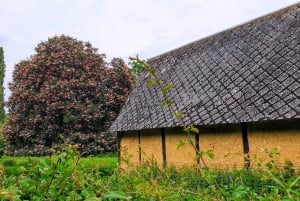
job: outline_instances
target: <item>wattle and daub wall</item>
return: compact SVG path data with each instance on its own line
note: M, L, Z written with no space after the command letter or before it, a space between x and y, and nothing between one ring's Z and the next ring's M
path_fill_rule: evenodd
M203 151L211 149L214 154L214 159L210 159L204 155L205 163L209 166L214 168L225 169L242 168L252 166L256 166L255 155L259 158L266 162L270 160L266 154L261 152L261 149L267 149L271 150L277 148L280 150L280 155L273 158L281 166L285 165L286 161L290 161L296 167L300 166L300 118L293 120L284 120L264 122L229 124L205 126L199 126L200 134L192 136L193 140L198 148ZM176 166L176 167L197 165L197 161L196 152L192 146L188 144L178 148L178 145L189 140L188 136L183 132L181 128L164 128L160 129L152 129L136 131L118 132L119 142L119 150L121 166L125 168L129 164L133 167L137 167L147 161L155 161L161 166ZM129 162L126 165L122 159L128 159Z

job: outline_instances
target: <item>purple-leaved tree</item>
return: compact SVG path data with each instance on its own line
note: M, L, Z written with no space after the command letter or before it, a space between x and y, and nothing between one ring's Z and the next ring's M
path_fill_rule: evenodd
M122 59L115 58L108 64L104 61L105 55L97 53L97 49L93 48L89 42L83 42L68 36L63 35L50 38L46 41L40 43L35 49L36 53L29 58L16 64L13 74L13 80L9 87L12 93L7 103L7 106L11 117L4 127L4 134L6 135L8 144L7 153L11 155L41 155L48 154L51 149L59 149L62 142L73 143L78 144L80 151L85 154L96 154L103 152L115 150L116 146L116 137L107 131L111 123L115 119L127 97L133 85L133 76L128 70L126 65Z

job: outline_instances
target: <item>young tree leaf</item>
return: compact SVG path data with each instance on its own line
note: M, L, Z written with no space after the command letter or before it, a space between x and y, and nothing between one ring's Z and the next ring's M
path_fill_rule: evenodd
M156 80L152 79L148 79L150 80L147 80L147 85L150 87L157 85L157 84Z
M179 142L177 146L177 149L179 149L186 145L186 142L181 139L179 139Z
M196 133L194 134L199 134L199 129L195 127L192 125L190 127L190 131Z

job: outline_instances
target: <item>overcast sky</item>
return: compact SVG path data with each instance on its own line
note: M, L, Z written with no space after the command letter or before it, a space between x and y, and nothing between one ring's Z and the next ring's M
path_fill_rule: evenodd
M100 53L106 54L109 61L113 57L121 57L126 60L131 56L139 55L142 59L147 59L204 37L224 30L288 6L300 2L297 0L0 0L0 44L4 49L6 66L5 89L5 100L9 95L7 83L12 81L12 73L15 64L33 54L37 44L53 36L63 34L71 36L84 41L90 41L94 47L98 48Z

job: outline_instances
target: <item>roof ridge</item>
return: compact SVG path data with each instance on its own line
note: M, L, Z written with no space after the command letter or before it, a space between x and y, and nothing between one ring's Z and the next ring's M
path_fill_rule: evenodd
M180 50L191 46L195 44L196 43L200 43L201 41L205 41L218 36L232 31L237 29L237 28L241 29L245 27L245 26L249 26L259 22L262 22L267 20L270 18L286 13L290 10L295 10L300 8L300 0L298 3L290 5L290 6L283 8L277 10L270 13L256 18L245 22L243 22L234 26L221 31L219 31L211 35L206 36L200 39L195 40L171 50L165 52L161 54L155 56L148 59L146 60L149 62L153 61L162 57L166 56L171 53L180 51Z

